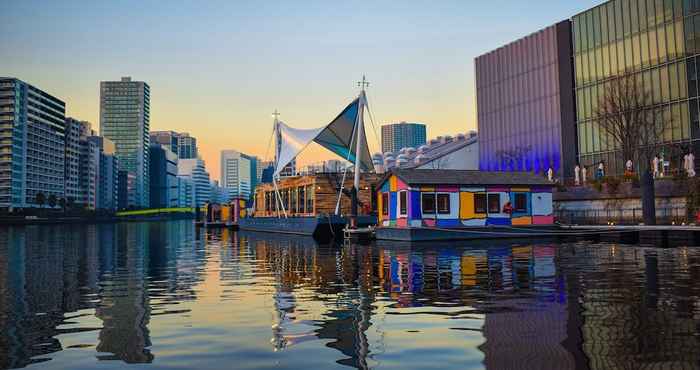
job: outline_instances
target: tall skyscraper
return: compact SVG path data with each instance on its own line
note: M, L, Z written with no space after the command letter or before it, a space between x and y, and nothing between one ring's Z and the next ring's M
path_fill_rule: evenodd
M65 170L64 166L65 146L65 102L27 83L15 78L0 77L0 207L7 208L37 207L37 194L42 194L47 201L50 197L63 198L65 194Z
M479 169L489 171L523 171L544 173L551 167L557 174L572 173L575 165L575 127L573 85L573 72L571 62L570 21L563 21L476 58L475 65L480 160Z
M253 174L250 157L235 150L222 150L220 163L221 167L221 179L220 183L223 188L228 189L231 195L236 197L249 198L251 194L252 176ZM257 175L257 169L254 174Z
M189 135L189 133L179 133L178 136L178 155L180 159L193 159L198 158L198 154L197 143L196 138Z
M120 170L133 175L134 187L125 189L134 192L133 196L129 195L127 198L129 202L128 207L145 208L149 207L149 162L150 89L147 83L140 81L132 81L130 77L122 77L120 81L102 81L100 88L100 134L114 142ZM132 177L127 175L127 179Z
M396 152L405 147L412 147L416 148L426 143L426 126L421 123L413 123L401 122L393 124L383 125L381 129L382 137L382 150L384 153L389 152Z

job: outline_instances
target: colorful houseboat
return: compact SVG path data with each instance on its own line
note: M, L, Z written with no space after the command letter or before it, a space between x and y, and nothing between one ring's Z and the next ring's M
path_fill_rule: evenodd
M541 236L553 227L552 184L544 178L530 173L510 173L456 170L422 169L404 170L398 169L386 174L377 185L376 200L378 207L379 226L376 231L376 239L410 241L433 240L457 240L514 237Z

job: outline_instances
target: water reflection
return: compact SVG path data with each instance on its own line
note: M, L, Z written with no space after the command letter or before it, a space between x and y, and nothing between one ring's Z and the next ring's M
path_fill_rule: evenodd
M57 227L0 228L0 367L94 368L97 362L114 368L134 363L149 363L153 366L213 369L232 362L242 368L356 367L361 368L586 369L697 369L700 356L698 329L700 322L700 250L692 248L662 249L580 243L563 245L534 244L432 245L421 247L387 243L370 246L322 246L307 238L217 230L198 233L189 222L181 222Z

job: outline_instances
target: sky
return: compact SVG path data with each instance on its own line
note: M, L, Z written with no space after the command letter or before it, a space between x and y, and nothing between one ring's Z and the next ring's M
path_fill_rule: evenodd
M99 128L99 82L128 76L151 85L151 130L170 130L188 132L198 138L198 146L213 180L219 178L219 151L232 148L262 158L271 156L268 146L272 128L272 111L279 110L281 120L296 128L321 127L337 115L358 93L356 82L366 75L370 84L367 93L376 128L367 125L371 152L379 151L378 126L399 121L427 123L428 137L476 130L473 58L601 3L593 0L482 1L470 0L342 2L334 1L156 1L146 0L96 1L0 0L0 76L19 78L65 101L67 116L92 122L95 129ZM333 158L332 154L316 146L300 156L301 164Z

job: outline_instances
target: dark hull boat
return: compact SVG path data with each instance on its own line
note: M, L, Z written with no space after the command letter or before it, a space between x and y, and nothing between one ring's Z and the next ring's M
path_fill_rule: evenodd
M318 241L328 241L342 236L342 232L349 220L344 217L333 215L319 215L317 216L309 216L281 218L275 217L248 217L239 219L238 227L242 230L311 236ZM364 227L376 224L376 217L372 216L358 216L358 222L360 227Z

